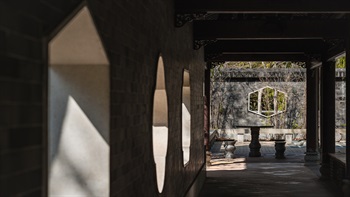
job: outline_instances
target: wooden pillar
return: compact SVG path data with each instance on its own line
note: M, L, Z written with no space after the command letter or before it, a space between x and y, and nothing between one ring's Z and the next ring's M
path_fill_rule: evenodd
M335 153L335 61L323 61L321 74L322 80L322 93L321 116L321 135L322 157L322 161L320 171L323 177L330 177L330 162L329 153Z
M305 160L306 164L313 163L317 162L319 159L319 155L317 149L317 145L318 145L317 141L318 121L318 95L317 91L318 79L318 74L316 69L311 69L311 63L309 60L306 62L307 72L307 122L307 127L306 136L307 140Z
M209 62L205 71L204 88L204 96L205 94L204 101L204 142L206 150L207 151L211 150L210 149L209 135L210 135L209 131L210 127L210 71L211 65Z
M350 97L350 39L349 37L346 41L346 124L346 145L347 143L346 150L346 174L345 178L349 180L350 180L350 101L349 103Z
M350 102L348 102L350 98L350 49L350 37L346 39L346 124L346 164L345 175L343 183L343 192L345 196L350 196ZM348 32L350 29L350 25L348 25Z

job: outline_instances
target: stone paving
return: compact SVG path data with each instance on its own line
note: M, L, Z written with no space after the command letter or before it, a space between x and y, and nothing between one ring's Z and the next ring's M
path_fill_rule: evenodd
M261 147L260 151L262 156L260 157L248 157L249 153L249 143L251 142L236 143L236 150L234 153L234 157L237 158L245 158L249 162L273 162L276 160L275 157L275 153L274 142L268 141L263 141L259 143L261 143ZM296 146L288 146L287 144L286 148L285 155L288 159L289 160L279 160L279 162L297 162L301 163L304 162L304 154L306 150L305 146L300 147ZM212 154L212 162L215 162L221 159L225 159L224 152L224 143L220 142L215 142L211 150Z
M249 153L249 143L251 142L236 143L236 151L234 152L235 156L235 158L239 158L243 157L248 159L251 160L256 160L271 159L275 157L275 153L274 142L272 141L260 141L261 147L260 151L263 157L259 158L250 158L248 157ZM304 162L304 157L306 150L306 146L286 145L286 148L285 155L288 159L287 162ZM224 143L222 142L215 142L213 145L211 150L212 154L212 158L213 160L217 159L224 158ZM339 145L341 144L337 143L336 150L337 153L344 153L345 155L345 146Z
M211 161L212 165L207 167L207 179L199 196L202 197L248 197L252 196L261 197L325 197L342 196L342 194L337 192L334 185L327 181L322 181L318 170L320 166L317 164L310 166L305 166L304 159L305 147L301 147L287 146L285 154L287 159L274 159L274 142L261 142L262 147L261 149L262 157L254 158L248 157L249 149L249 142L239 143L235 144L237 148L233 159L228 159L224 158L224 148L222 142L216 142L212 148L213 157ZM344 151L342 147L338 147L336 151Z

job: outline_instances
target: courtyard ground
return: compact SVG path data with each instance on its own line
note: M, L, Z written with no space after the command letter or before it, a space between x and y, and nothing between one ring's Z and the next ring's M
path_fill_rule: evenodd
M267 141L261 143L262 147L261 149L262 157L254 158L248 157L249 149L249 142L237 143L236 146L235 156L232 160L224 158L224 147L222 142L215 142L211 150L212 152L211 166L207 166L207 179L199 197L211 197L215 196L222 197L240 196L245 197L254 196L263 197L267 196L276 197L326 197L341 196L341 193L337 192L334 185L328 181L320 179L319 169L320 165L317 163L313 165L305 165L304 160L305 146L291 146L287 145L285 155L287 159L275 159L274 142ZM345 148L337 145L337 152L344 152Z

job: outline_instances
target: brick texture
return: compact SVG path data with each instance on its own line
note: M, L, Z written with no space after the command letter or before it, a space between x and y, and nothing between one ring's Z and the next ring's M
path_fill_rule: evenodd
M49 34L76 6L77 2L71 1L67 1L61 4L57 0L58 5L48 5L50 1L37 1L30 2L24 1L13 2L5 1L0 2L0 107L1 111L0 118L0 196L46 196L45 190L46 184L46 150L45 146L46 136L46 84L44 80L46 78L46 74L45 41ZM56 7L60 6L61 10Z
M192 47L192 28L190 24L180 29L174 27L174 10L172 1L161 1L155 0L143 1L137 4L133 2L124 0L120 1L88 1L93 15L111 61L112 93L112 99L111 162L111 196L184 196L204 163L203 136L203 111L202 86L204 70L202 51L194 51ZM156 69L159 54L162 54L164 62L167 94L168 98L169 128L169 137L165 181L163 192L158 194L152 146L152 130L153 96L156 79ZM185 168L182 161L181 118L182 74L184 68L189 69L191 76L191 87L192 138L190 162Z
M42 43L40 31L36 28L42 24L35 20L24 17L22 13L3 3L0 3L1 14L0 19L0 104L1 113L0 122L0 196L16 196L35 191L41 192L43 184L42 174L43 172L43 164L42 160L44 154L42 144L43 123L42 115L42 62Z
M184 196L204 164L203 129L203 77L204 73L203 50L194 51L192 45L192 25L188 24L181 28L174 28L174 0L146 0L137 2L125 0L88 0L87 2L106 50L111 66L111 151L110 160L111 196ZM48 39L59 25L77 6L82 1L76 0L57 0L28 2L24 0L14 2L0 2L0 107L1 111L0 118L0 196L45 196L46 184L46 128L47 120L45 112L47 108L46 84L47 72L46 47ZM156 68L159 54L162 54L164 60L169 118L169 137L165 184L162 194L158 194L152 146L152 130L153 96L156 79ZM189 69L191 82L191 150L189 164L184 168L182 159L181 120L182 75L183 69Z

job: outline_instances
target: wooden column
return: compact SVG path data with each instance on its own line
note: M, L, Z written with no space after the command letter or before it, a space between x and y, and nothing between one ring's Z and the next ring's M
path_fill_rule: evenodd
M345 176L343 182L343 190L344 196L350 196L350 101L349 103L350 95L350 45L350 37L346 39L346 157ZM350 23L348 26L348 32L350 29Z
M306 62L307 70L307 122L307 127L306 136L307 140L305 160L306 163L313 163L318 161L319 157L317 145L318 117L318 96L317 92L318 78L317 70L315 69L311 69L311 63L309 60Z
M209 135L210 135L209 131L210 127L210 68L211 64L209 62L205 71L204 88L204 96L205 94L204 101L204 142L206 149L206 151L209 151L210 149Z
M322 93L321 116L321 135L322 157L322 162L321 166L320 171L323 177L330 177L330 162L329 153L335 153L335 61L323 61L322 66L322 75L321 73L322 81Z
M346 41L346 124L346 145L347 143L346 150L346 179L350 180L350 101L349 103L350 97L350 39L349 37Z

